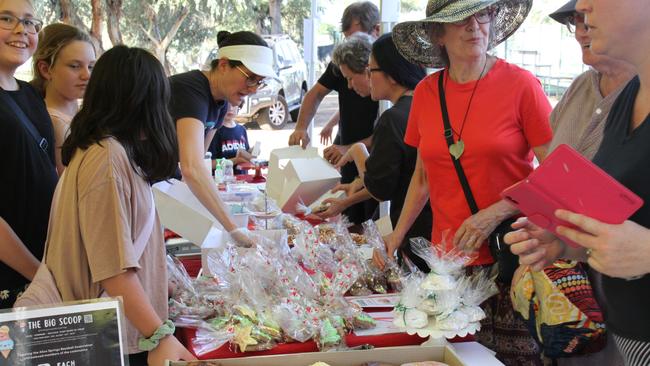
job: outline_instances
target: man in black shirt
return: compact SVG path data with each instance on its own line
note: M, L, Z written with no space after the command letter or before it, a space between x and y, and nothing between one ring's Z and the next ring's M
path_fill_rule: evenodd
M307 93L303 99L295 129L289 139L289 145L301 145L305 147L309 144L310 138L307 129L323 99L333 90L338 92L339 109L338 118L339 132L332 145L324 151L325 158L334 165L349 146L362 140L369 148L371 142L374 125L377 117L378 103L373 101L368 97L361 97L354 91L348 88L348 83L336 66L330 63L324 73L313 87ZM341 20L343 33L347 37L357 32L365 32L376 37L379 32L379 10L374 4L368 1L352 3L345 9ZM360 203L349 208L344 212L352 222L358 224L368 219L374 211L376 204L374 200L367 203ZM341 183L350 183L358 174L355 165L351 163L344 166L341 170ZM336 114L331 120L337 120Z

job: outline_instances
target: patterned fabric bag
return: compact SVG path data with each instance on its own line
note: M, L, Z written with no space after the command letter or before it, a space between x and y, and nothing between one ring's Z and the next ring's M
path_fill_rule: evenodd
M580 262L559 260L552 265L539 272L530 270L528 266L521 266L515 273L511 290L511 297L514 309L525 321L532 336L541 344L544 355L550 358L559 358L598 352L606 345L605 326L602 312L596 300L584 266Z

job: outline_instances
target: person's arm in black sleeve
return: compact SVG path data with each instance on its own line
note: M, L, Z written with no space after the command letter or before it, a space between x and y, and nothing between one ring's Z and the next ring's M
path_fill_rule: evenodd
M393 125L389 115L385 114L375 130L373 137L375 143L366 162L366 171L364 177L364 185L372 196L379 201L383 201L390 200L394 193L397 189L400 181L399 176L406 147L403 141L403 137Z

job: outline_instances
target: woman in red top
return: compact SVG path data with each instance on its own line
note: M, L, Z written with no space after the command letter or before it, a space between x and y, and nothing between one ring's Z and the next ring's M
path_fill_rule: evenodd
M516 214L512 207L501 200L499 195L502 190L524 178L532 171L534 154L541 161L552 136L549 121L551 107L538 81L531 73L488 54L488 50L504 40L520 26L531 8L531 1L463 0L430 0L427 6L427 18L421 21L400 23L394 28L393 37L399 51L411 62L443 70L426 77L415 90L404 142L419 149L417 164L397 226L386 242L388 255L392 255L429 196L434 218L431 242L441 244L445 233L447 244L478 251L478 257L471 265L489 265L493 263L486 240L500 223ZM508 365L541 365L539 349L521 321L515 318L509 296L510 283L500 283L500 294L487 301L484 308L488 314L477 337L480 342L497 352L497 358ZM478 213L472 214L452 160L459 159L478 207ZM445 136L439 90L440 77L446 100L453 144L449 147Z

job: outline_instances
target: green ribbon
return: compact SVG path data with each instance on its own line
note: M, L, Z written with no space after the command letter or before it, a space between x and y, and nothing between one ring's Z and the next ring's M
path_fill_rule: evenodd
M161 325L156 330L153 335L147 338L140 337L138 341L138 348L143 351L150 351L156 348L159 344L161 339L169 335L172 335L175 331L175 327L172 321L168 319Z

